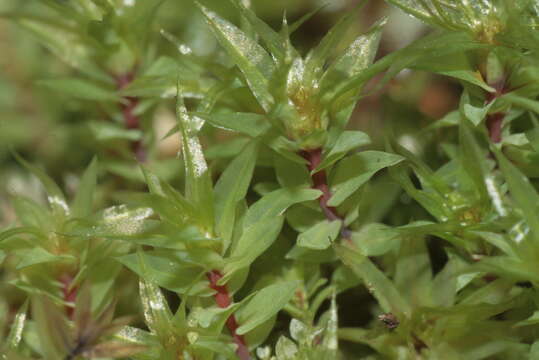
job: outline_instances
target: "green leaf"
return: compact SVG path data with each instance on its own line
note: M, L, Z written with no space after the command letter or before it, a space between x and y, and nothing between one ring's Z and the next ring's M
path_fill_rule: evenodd
M510 279L518 281L530 281L535 282L539 281L538 269L535 263L528 261L522 261L521 259L505 256L492 256L482 259L475 267L477 270L496 274L503 276L503 279Z
M56 56L67 64L77 69L83 73L102 81L112 82L111 76L101 69L88 58L97 50L102 50L102 46L93 39L86 35L86 26L74 26L56 18L49 17L19 12L8 12L6 13L0 13L0 17L9 19L15 21L21 26L32 33L33 36ZM70 13L69 18L73 18Z
M194 206L167 182L158 178L158 177L147 169L142 166L142 170L147 184L151 194L148 198L148 202L154 210L156 210L162 219L167 221L174 225L183 227L188 223L198 223L198 213Z
M483 204L486 204L489 198L489 194L486 183L487 179L492 179L491 172L486 161L488 154L481 149L472 131L466 122L461 122L459 129L460 151L460 159L466 175L470 177L475 186L475 190Z
M539 200L539 195L527 177L517 168L498 150L494 149L495 154L502 172L507 182L508 188L516 203L521 209L525 219L536 239L539 239L539 218L537 215Z
M490 102L486 105L481 107L476 107L470 103L470 98L467 92L465 91L461 98L460 110L463 116L473 123L477 127L483 120L485 118L494 102Z
M6 342L8 348L12 349L16 349L21 341L23 332L25 325L27 316L28 306L28 299L20 308L14 318L11 324L11 328L7 337Z
M308 169L304 164L300 164L277 154L274 157L274 165L277 179L281 187L285 188L310 187L312 182Z
M197 4L202 12L220 44L223 46L229 55L243 73L252 92L264 110L269 112L273 103L273 99L268 89L269 79L275 68L275 66L269 54L258 44L235 26L208 9L197 2Z
M244 227L248 227L264 219L272 218L277 216L283 214L286 209L291 206L298 203L314 200L321 196L321 191L312 189L298 188L282 188L269 193L263 197L250 207L244 220Z
M322 250L328 248L333 242L337 237L342 226L342 222L338 220L336 221L331 221L325 220L320 222L308 230L300 234L297 239L297 243L299 246L316 250Z
M172 322L172 315L167 302L158 286L151 282L141 279L139 283L140 298L142 304L145 321L150 330L158 336L162 341L166 342L173 335Z
M19 222L24 226L33 227L42 231L42 232L53 231L54 227L54 219L49 209L30 199L21 196L17 196L12 199L12 203Z
M129 254L115 258L132 271L149 282L154 283L169 290L184 294L187 290L191 289L192 281L198 277L204 270L201 265L189 261L188 255L184 252L165 250L156 250L152 251L146 251L139 255L135 254ZM205 293L210 294L210 291L207 282L200 282L189 292L195 294ZM143 258L146 269L142 269L139 257Z
M525 135L531 145L535 151L539 153L539 127L536 127L531 130L527 131Z
M33 227L18 227L16 228L10 229L0 232L0 243L12 237L22 234L29 234L33 235L37 237L42 237L43 235L37 228Z
M274 215L261 218L255 223L245 226L242 235L231 251L230 257L225 266L224 271L224 275L220 282L224 283L230 279L233 274L237 271L247 267L259 256L267 250L276 239L280 232L282 227L284 218L283 216Z
M68 325L65 314L46 296L34 296L31 301L32 307L32 317L36 324L38 338L41 345L41 350L45 358L50 359L63 359L69 352L74 343L73 339L74 335L72 330Z
M373 26L368 32L357 37L337 60L331 64L320 80L322 89L331 88L336 84L349 78L357 75L365 70L374 60L380 39L382 29L386 22L385 18ZM362 84L358 84L358 86L348 93L355 96Z
M435 73L447 76L457 79L465 81L469 83L480 87L484 90L490 92L494 92L495 89L488 85L481 77L480 73L470 70L440 70Z
M85 100L92 100L105 102L108 101L116 102L120 101L120 97L112 90L108 89L88 80L83 80L79 78L56 78L54 79L48 79L40 80L37 84L53 90L67 94L73 97Z
M256 33L266 44L271 54L278 59L281 60L285 58L286 49L283 45L283 40L279 34L272 29L272 28L259 18L258 18L254 12L247 8L241 0L230 0L239 12L250 24L256 32Z
M344 264L348 266L358 277L362 279L370 293L376 298L384 312L391 312L396 315L409 317L411 314L411 308L405 298L403 298L393 283L389 280L385 274L372 263L368 257L362 255L358 251L347 246L337 246L336 249L337 254Z
M448 127L457 126L460 122L461 116L460 111L456 110L455 110L446 114L445 116L426 127L424 131L431 131L437 129Z
M422 71L426 71L458 79L477 86L488 92L495 92L495 89L488 85L484 80L481 74L477 69L477 65L473 63L467 53L463 51L452 55L453 56L425 56L410 67Z
M90 121L89 126L97 141L101 141L122 140L136 141L141 139L143 134L141 130L135 129L126 129L122 127L118 124L114 124L106 122L99 121L91 122Z
M539 358L539 341L535 341L531 346L530 350L529 359L532 360L538 360Z
M216 184L215 189L216 228L220 236L225 243L224 250L227 248L233 233L238 202L244 199L247 193L251 180L256 162L258 150L258 144L255 142L250 142L243 150L230 164L223 173Z
M159 345L154 335L148 332L135 327L128 326L124 326L121 330L114 335L115 338L128 342L143 345Z
M205 120L213 126L223 129L241 133L254 138L261 136L271 128L271 124L265 116L254 113L242 113L238 112L230 113L209 113L211 114L197 112L192 115L200 117Z
M93 199L95 191L97 180L97 159L95 156L85 171L80 181L79 186L71 207L73 212L73 216L78 217L84 217L90 215L92 212Z
M431 59L433 52L441 58L467 51L486 47L488 45L477 42L471 41L469 35L461 32L435 32L414 42L408 46L398 51L391 53L373 64L363 71L338 84L335 97L337 97L351 90L356 88L377 74L385 70L388 70L377 87L379 89L403 69L412 67L424 58Z
M17 270L19 270L34 265L52 262L70 261L75 262L76 258L71 255L56 255L52 254L46 250L41 247L34 247L34 248L16 251L17 256L21 258L20 262L17 265Z
M527 98L516 94L512 92L502 95L502 99L506 99L507 100L512 104L517 106L518 107L525 109L534 113L539 114L539 101L532 99Z
M275 354L278 360L292 360L297 359L298 347L292 340L283 335L278 340L275 346Z
M524 320L520 321L514 325L512 326L516 327L520 327L524 326L533 325L539 324L539 311L534 311L534 312L531 316Z
M380 256L398 247L400 243L398 231L384 224L373 223L365 226L358 232L353 232L352 236L352 240L361 254L365 256Z
M335 169L335 173L332 177L331 182L332 196L328 203L331 206L338 206L358 189L362 185L368 181L375 173L384 168L397 164L405 159L399 155L376 151L365 151L350 156L341 161Z
M248 302L248 303L240 308L237 313L237 318L240 325L236 332L240 335L246 334L269 319L282 309L287 304L294 294L299 284L295 281L288 281L286 282L280 282L266 287L257 292Z
M338 161L345 156L348 152L352 150L357 150L359 147L370 144L370 137L366 134L360 131L343 131L340 135L333 146L328 153L324 157L322 161L311 173L315 173L332 165Z
M302 247L296 245L286 254L285 258L291 260L295 260L304 262L309 263L328 263L333 262L337 259L335 253L331 247L324 250L315 250Z
M337 357L338 343L338 310L336 298L336 292L334 288L331 288L332 293L331 298L330 308L328 312L328 317L325 330L323 343L322 343L325 349L330 352L330 354Z
M48 196L47 198L50 206L56 216L65 217L69 214L69 209L66 202L64 195L58 186L45 172L34 165L30 164L16 153L12 153L18 162L22 164L25 168L36 176L44 186Z
M193 117L188 114L183 101L180 85L178 85L177 111L178 123L182 140L182 151L185 168L185 191L186 197L199 211L199 218L201 223L205 226L205 230L209 232L213 232L214 210L213 205L213 186L210 172L206 163L201 145L196 133L201 125Z
M317 73L322 70L323 66L329 57L348 32L355 21L358 13L361 8L366 2L362 2L356 9L340 19L325 35L320 42L308 55L305 62L309 73Z
M130 208L124 205L120 205L107 208L102 212L100 217L96 224L86 231L85 236L95 236L113 238L123 238L143 233L153 227L154 223L147 219L154 214L152 209L147 207L141 208Z

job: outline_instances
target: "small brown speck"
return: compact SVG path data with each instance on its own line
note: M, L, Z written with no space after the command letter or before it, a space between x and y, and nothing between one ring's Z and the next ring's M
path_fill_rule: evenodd
M388 329L392 330L398 327L399 323L400 323L396 316L394 314L390 313L386 313L378 316L378 320L380 320Z

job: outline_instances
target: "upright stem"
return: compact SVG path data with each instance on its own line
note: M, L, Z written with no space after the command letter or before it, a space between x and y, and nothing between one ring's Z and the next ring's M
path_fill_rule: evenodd
M332 195L327 180L327 175L325 170L321 170L315 173L311 172L322 162L322 149L320 148L304 151L300 154L308 161L308 168L311 173L311 177L313 182L313 189L321 190L322 194L318 199L320 207L327 219L331 221L337 220L341 220L343 223L341 230L341 235L344 240L351 241L351 230L344 225L344 218L340 215L338 213L336 208L328 205L328 203Z
M207 273L207 276L210 282L210 289L217 291L214 296L216 304L221 308L226 308L232 304L232 299L226 285L218 285L218 281L222 278L221 272L217 270L213 270ZM237 333L238 324L234 314L231 314L226 322L226 325L233 338L234 343L238 346L236 352L240 360L250 360L251 358L246 342L243 336L238 334Z
M489 136L492 142L496 143L500 143L502 139L501 135L502 131L502 124L505 117L505 112L497 112L492 114L488 114L486 120L486 124ZM493 93L488 93L486 98L485 105L490 104L503 94L505 90L505 79L495 84L490 85L495 88L496 91Z
M122 105L122 109L124 124L127 129L140 129L140 120L134 111L136 107L139 103L139 99L137 97L123 96L124 103ZM146 151L141 140L136 140L131 142L131 147L138 161L143 162L146 160ZM122 89L129 85L134 79L134 72L129 72L124 74L123 74L116 77L117 85L118 89Z
M68 274L64 274L59 279L62 284L63 300L70 303L74 303L76 300L78 288L76 286L70 289L70 286L73 280L72 276ZM69 319L73 319L74 312L74 308L70 306L66 306L65 309L67 315Z

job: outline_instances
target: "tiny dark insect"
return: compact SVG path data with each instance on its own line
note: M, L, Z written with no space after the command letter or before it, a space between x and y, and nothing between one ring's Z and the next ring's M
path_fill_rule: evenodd
M386 313L378 316L378 320L379 320L384 323L388 329L392 330L396 328L397 328L400 323L396 316L394 314L390 313Z

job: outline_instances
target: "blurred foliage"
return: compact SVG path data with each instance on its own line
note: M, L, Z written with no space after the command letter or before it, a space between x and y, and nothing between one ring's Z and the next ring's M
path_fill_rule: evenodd
M55 359L262 359L266 360L341 359L539 359L539 295L539 231L537 179L539 175L539 53L539 3L534 0L392 0L382 1L143 0L4 0L0 5L0 317L0 358L8 360Z

